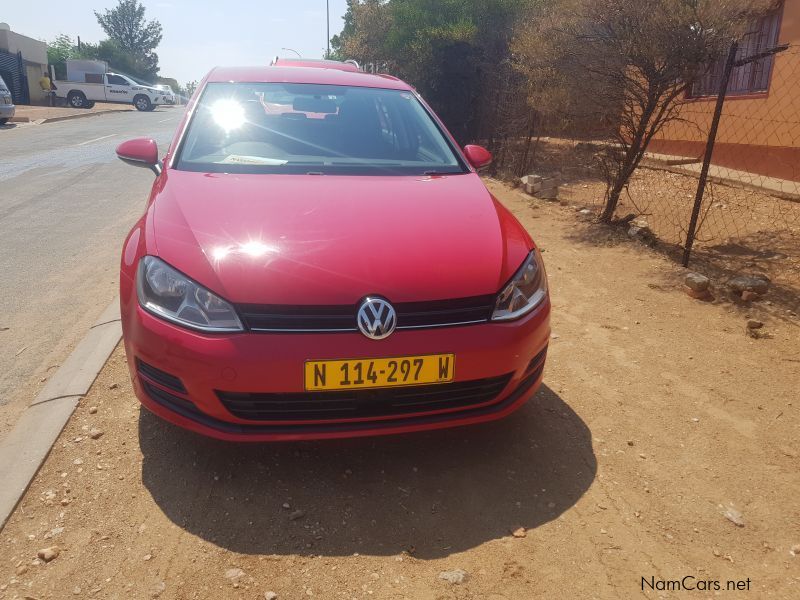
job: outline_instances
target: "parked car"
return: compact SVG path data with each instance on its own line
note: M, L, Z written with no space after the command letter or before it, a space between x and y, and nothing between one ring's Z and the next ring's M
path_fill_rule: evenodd
M113 73L98 74L99 83L91 83L55 80L56 96L65 99L68 105L77 108L92 108L97 101L114 103L133 104L138 111L153 111L157 105L163 105L168 103L165 91L142 85L124 75Z
M12 118L15 114L15 107L11 93L4 80L0 76L0 125L6 124L10 118Z
M164 92L165 100L166 104L174 105L178 101L175 93L169 85L163 84L159 84L154 86L157 90Z
M442 123L411 86L393 77L322 67L215 68L203 81L162 161L154 140L139 137L117 147L119 158L157 173L145 212L128 235L122 251L120 287L122 323L127 360L137 396L148 409L172 423L209 436L230 440L270 441L361 436L426 430L500 419L521 406L540 385L548 343L550 303L542 255L522 225L490 194L477 173L491 162L491 153L474 144L459 148Z

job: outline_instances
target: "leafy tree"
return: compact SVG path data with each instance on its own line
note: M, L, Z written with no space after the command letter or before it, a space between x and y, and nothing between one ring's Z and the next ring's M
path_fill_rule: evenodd
M134 72L141 77L151 80L155 79L158 72L158 55L154 52L162 38L162 26L157 20L145 20L145 7L137 0L118 0L117 6L111 9L107 9L102 13L95 11L97 21L107 34L112 45L108 45L104 50L104 54L113 55L117 61L123 53L129 57L128 61L134 63Z
M331 41L336 58L353 58L363 64L374 65L377 70L387 70L402 77L414 85L437 110L459 141L474 139L491 131L498 114L498 99L509 71L509 43L514 21L522 9L540 0L440 0L434 3L427 0L349 0L343 31Z
M518 28L513 46L519 66L531 82L535 94L560 98L559 109L574 119L585 119L605 127L610 142L600 156L600 164L607 183L606 203L600 218L607 223L612 220L621 195L642 159L650 142L666 123L677 118L687 89L709 64L724 54L752 18L773 4L775 0L639 0L633 3L614 0L550 0L547 6Z
M56 79L66 79L66 60L72 58L75 52L73 40L68 35L60 34L51 42L47 43L47 49L48 63L54 67Z
M187 100L193 95L197 88L198 83L195 79L194 81L187 82L183 89L183 94Z

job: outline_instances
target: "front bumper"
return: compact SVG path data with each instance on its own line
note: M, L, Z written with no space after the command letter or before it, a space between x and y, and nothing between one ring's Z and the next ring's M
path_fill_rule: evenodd
M273 441L354 437L402 433L471 424L502 418L521 406L533 393L541 382L549 333L549 299L522 320L509 323L492 323L446 328L397 331L387 339L379 341L370 340L358 333L285 334L245 333L207 335L178 327L146 313L132 297L122 305L122 320L126 352L135 391L142 404L157 415L179 426L215 438L234 441ZM374 415L347 419L259 421L239 418L227 409L218 392L249 394L279 392L303 394L303 365L306 360L403 356L453 352L456 356L455 382L468 382L505 375L507 382L496 395L478 404L391 415Z

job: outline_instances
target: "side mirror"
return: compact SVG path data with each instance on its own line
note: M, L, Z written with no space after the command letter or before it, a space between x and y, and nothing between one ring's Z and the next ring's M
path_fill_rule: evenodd
M147 138L137 138L123 142L117 147L116 152L118 158L130 165L148 168L152 170L156 175L160 175L162 168L159 160L157 144L153 139Z
M492 156L490 152L481 146L475 145L466 145L464 148L464 153L468 161L475 169L480 171L492 163Z

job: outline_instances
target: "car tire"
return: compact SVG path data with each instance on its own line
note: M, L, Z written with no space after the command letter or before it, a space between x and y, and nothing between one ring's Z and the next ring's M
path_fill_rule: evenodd
M146 95L141 94L134 97L133 104L136 109L140 111L150 111L153 106L150 100Z
M149 112L155 111L157 105L153 104L150 105L152 106L148 109L146 110Z
M84 103L84 108L90 109L94 107L95 106L95 102L93 101L88 101Z
M84 108L87 101L85 96L83 92L73 90L68 93L67 97L67 101L68 105L74 108Z
M8 122L9 118L0 118L0 125L4 125Z

